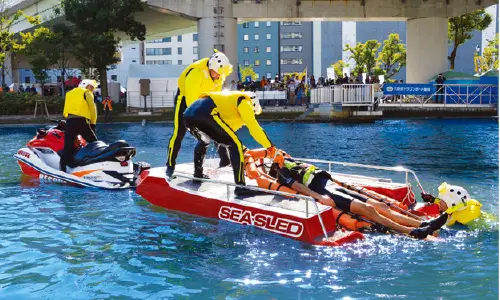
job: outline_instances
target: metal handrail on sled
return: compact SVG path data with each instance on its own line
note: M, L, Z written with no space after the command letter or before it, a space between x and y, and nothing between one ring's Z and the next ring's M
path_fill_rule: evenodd
M211 179L198 178L193 176L183 174L182 172L177 172L173 177L179 177L198 181L202 182L206 182L218 184L226 186L226 192L227 200L230 200L230 186L244 188L249 190L263 192L269 194L284 196L297 199L301 199L306 200L306 217L308 217L308 206L309 200L313 202L315 208L325 239L328 240L328 235L317 204L315 199L309 196L298 194L294 194L283 192L270 190L257 187L249 186L245 186L239 185L229 182Z
M422 193L426 193L425 192L417 176L413 170L406 168L402 166L391 167L383 166L369 165L356 163L340 162L324 160L317 159L299 158L293 158L301 161L314 162L319 163L328 164L330 174L332 171L332 164L345 166L352 167L366 168L373 169L390 171L401 172L405 172L406 185L410 185L408 178L408 174L412 174L414 178Z

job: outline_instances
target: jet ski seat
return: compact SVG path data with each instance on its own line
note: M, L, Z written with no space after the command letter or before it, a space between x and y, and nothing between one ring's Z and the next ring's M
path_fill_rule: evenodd
M135 148L130 146L127 142L123 140L119 140L109 145L101 141L89 143L84 147L79 150L74 156L74 164L79 165L79 166L101 161L106 157L114 155L123 150L124 154L131 154L132 157L135 153Z

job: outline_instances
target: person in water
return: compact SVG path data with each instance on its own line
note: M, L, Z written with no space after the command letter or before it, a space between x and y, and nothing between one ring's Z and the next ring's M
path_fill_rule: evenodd
M225 80L232 72L233 68L229 60L225 54L221 52L216 51L211 57L198 60L187 67L180 75L178 81L178 89L175 102L174 131L170 139L168 149L168 154L166 166L166 176L171 177L175 171L176 159L183 139L186 133L186 127L184 121L184 113L189 106L198 99L202 93L217 91L221 91ZM229 160L226 148L218 146L217 151L221 159L220 164L220 168L229 164Z
M439 192L438 197L425 193L421 194L423 201L429 203L415 211L419 213L432 216L444 213L448 216L448 220L447 225L452 225L457 222L464 225L478 218L481 214L481 204L476 200L472 199L467 191L463 187L451 185L445 182L438 187Z
M424 221L415 219L397 212L389 208L387 204L378 201L369 197L335 184L332 177L328 172L321 170L315 166L278 154L271 167L269 175L277 179L279 183L292 189L304 195L312 197L325 205L336 207L342 211L351 213L368 218L372 221L392 229L398 232L417 238L422 239L439 229L446 223L447 215L443 214L435 219L428 221Z
M194 102L187 109L184 114L184 121L191 134L198 139L198 143L195 148L194 155L194 177L201 178L209 178L203 174L203 162L208 149L209 143L212 140L228 149L230 159L234 174L234 182L239 185L245 186L244 163L244 147L235 132L245 125L248 127L250 133L254 139L274 155L276 149L254 116L259 115L262 111L259 101L255 93L251 92L229 91L223 92L213 92L202 94L201 99ZM247 194L248 190L241 187L236 187L235 194L240 195Z

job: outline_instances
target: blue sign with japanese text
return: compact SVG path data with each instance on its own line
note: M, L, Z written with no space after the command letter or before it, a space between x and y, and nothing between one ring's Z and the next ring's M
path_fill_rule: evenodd
M433 95L436 91L436 87L432 84L410 84L392 83L388 83L383 85L383 91L384 95Z

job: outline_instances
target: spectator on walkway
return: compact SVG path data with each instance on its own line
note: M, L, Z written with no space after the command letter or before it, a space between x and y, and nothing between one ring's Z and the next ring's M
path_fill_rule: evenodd
M290 79L288 82L287 88L288 90L288 95L289 105L293 105L295 101L295 83L293 79Z
M310 80L310 88L316 88L316 81L314 75L311 75Z
M238 90L240 91L244 89L244 86L241 80L238 80L237 85L236 84L237 90Z
M446 100L444 97L444 83L446 80L442 73L439 73L438 76L435 81L436 85L436 103L444 103L445 99ZM441 101L440 99L441 97Z
M19 89L19 93L24 93L25 91L23 85L20 85L18 91Z
M112 101L110 97L111 96L107 96L102 102L103 106L103 108L105 115L105 122L109 121L108 120L108 114L110 115L110 119L111 121L111 117L110 113L112 110Z
M270 80L266 80L266 83L264 89L266 91L271 91L271 87L272 88Z
M229 88L232 92L233 91L237 89L237 86L235 80L232 80Z
M37 95L37 90L35 86L34 87L34 83L31 88L31 92L35 95Z
M264 90L265 86L267 82L267 80L265 76L262 76L262 80L260 82L260 89L263 90Z

